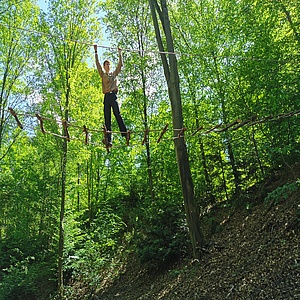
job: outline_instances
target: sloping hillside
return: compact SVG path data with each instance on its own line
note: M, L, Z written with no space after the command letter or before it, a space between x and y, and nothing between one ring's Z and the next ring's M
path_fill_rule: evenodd
M203 258L199 261L184 259L166 270L148 271L144 268L134 259L129 260L125 273L117 280L98 292L92 298L102 300L115 299L126 300L143 299L147 300L170 299L174 300L191 299L209 299L213 300L236 299L300 299L300 251L299 247L300 199L300 191L295 179L288 182L285 175L281 175L266 184L263 189L268 195L267 199L253 205L254 201L261 200L257 193L249 195L249 208L216 208L209 214L209 218L215 226L209 226L215 233L211 235L208 246L204 251Z

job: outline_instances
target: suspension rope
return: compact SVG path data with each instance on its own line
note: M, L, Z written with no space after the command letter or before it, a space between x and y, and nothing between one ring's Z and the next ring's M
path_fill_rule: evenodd
M72 42L81 44L89 46L93 46L97 44L89 41L75 40L57 36L50 33L46 33L41 31L30 29L25 28L13 25L10 25L6 23L0 22L0 26L5 26L7 29L11 28L32 33L47 36L53 38L58 39L64 42ZM199 56L203 57L203 54L198 53L176 52L163 51L145 50L125 48L122 48L122 51L129 52L145 53L158 54L163 54L184 56L193 56L191 57ZM280 59L261 58L257 57L247 57L239 56L233 55L235 56L210 55L212 56L205 56L207 57L214 58L243 60L256 61L280 62L287 62L291 60L284 59L278 60ZM101 45L97 45L97 47L108 49L118 49L118 47L109 46Z

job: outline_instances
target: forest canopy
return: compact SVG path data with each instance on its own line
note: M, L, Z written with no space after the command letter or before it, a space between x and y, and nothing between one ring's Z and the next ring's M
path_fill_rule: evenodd
M194 252L189 234L192 230L188 217L193 213L201 215L207 208L218 204L252 206L247 191L278 170L288 168L299 159L300 91L300 1L206 0L149 1L48 0L47 9L41 10L36 0L1 0L0 5L0 265L0 299L48 299L49 295L71 299L77 293L70 287L72 282L79 280L95 291L106 275L117 276L119 268L129 253L134 252L142 262L163 263L183 255L192 256ZM98 45L100 60L110 59L115 67L118 60L118 47L122 49L124 65L120 74L118 99L124 120L131 133L128 143L118 134L118 126L113 118L113 146L109 153L102 142L104 121L101 82L94 63L94 44ZM185 201L184 183L191 181L194 210ZM184 176L180 161L182 153L186 153L188 176ZM170 37L164 22L168 16L174 51L170 51ZM174 88L172 74L176 68L179 89ZM175 89L180 102L172 102Z

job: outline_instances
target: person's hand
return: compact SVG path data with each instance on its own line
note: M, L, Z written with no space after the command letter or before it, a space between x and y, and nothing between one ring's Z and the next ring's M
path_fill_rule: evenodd
M97 52L97 47L98 49L97 44L92 45L94 46L94 50L96 54Z

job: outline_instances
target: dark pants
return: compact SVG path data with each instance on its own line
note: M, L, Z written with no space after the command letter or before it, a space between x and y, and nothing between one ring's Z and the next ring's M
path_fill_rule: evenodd
M111 109L112 109L120 130L122 136L126 136L126 134L127 130L121 115L120 112L119 106L117 101L117 97L116 93L109 93L104 95L104 112L105 124L107 131L111 131ZM111 143L111 134L107 134L107 141Z

